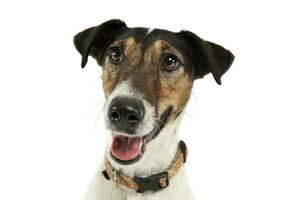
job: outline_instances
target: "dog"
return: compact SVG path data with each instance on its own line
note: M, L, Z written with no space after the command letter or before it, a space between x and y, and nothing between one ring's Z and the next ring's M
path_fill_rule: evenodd
M86 200L193 200L193 195L188 183L184 165L187 155L187 151L185 143L179 140L177 128L182 117L181 113L184 109L192 90L193 82L211 72L217 84L221 84L221 76L230 68L235 56L228 50L219 45L206 41L189 31L172 32L160 29L136 28L129 28L122 20L114 19L83 31L74 36L74 45L81 55L81 65L83 69L87 63L88 57L92 56L102 68L102 81L106 102L104 106L106 132L108 141L103 163L97 172L86 194Z

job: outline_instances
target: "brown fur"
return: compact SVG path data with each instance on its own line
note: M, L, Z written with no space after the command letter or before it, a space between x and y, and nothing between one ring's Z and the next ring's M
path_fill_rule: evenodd
M123 46L123 59L121 63L117 65L110 63L109 59L105 58L103 65L103 76L102 76L105 95L108 96L118 84L128 79L132 85L132 87L144 96L148 102L156 108L157 119L168 106L173 106L173 112L170 117L168 123L173 122L176 118L178 113L183 110L189 98L193 81L191 77L184 72L184 67L182 66L177 70L170 72L164 71L162 68L162 53L171 53L177 56L183 64L183 56L171 45L167 41L161 40L157 40L145 48L144 52L142 52L141 44L136 41L133 37L129 37L129 38L119 41L114 42L112 46L119 45Z

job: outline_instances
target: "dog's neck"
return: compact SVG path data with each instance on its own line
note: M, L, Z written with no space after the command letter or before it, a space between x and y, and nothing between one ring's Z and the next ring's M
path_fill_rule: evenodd
M110 145L107 146L106 156L114 169L120 171L125 174L132 177L136 176L143 177L147 177L153 174L159 173L167 169L174 158L178 149L179 141L178 129L181 119L180 115L172 124L167 126L162 129L159 135L146 145L146 150L142 158L136 163L128 165L121 165L117 163L111 158L109 154L110 150Z

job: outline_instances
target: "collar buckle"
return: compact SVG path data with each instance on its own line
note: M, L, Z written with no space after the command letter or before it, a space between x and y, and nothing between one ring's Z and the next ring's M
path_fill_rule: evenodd
M134 177L133 181L137 184L139 188L137 192L139 193L143 193L147 191L157 191L161 189L165 188L169 185L168 172L167 173L166 171L161 173L155 174L145 178L138 177Z

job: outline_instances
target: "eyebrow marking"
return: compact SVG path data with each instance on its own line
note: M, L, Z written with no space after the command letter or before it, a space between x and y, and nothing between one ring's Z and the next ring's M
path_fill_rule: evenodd
M168 42L164 40L157 40L154 45L157 49L160 49L161 53L171 53L177 56L182 63L184 63L184 59L182 54L172 45Z
M123 45L127 45L129 46L134 44L135 42L135 38L132 36L126 38L124 39L115 41L109 46Z

